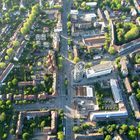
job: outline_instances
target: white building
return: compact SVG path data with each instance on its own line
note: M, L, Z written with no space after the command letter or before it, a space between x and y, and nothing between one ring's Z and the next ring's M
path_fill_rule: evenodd
M86 69L86 74L87 78L91 78L101 76L106 75L111 73L113 69L113 67L111 63L112 62L109 62L105 64L99 64L90 68Z
M120 92L120 88L118 86L118 81L115 79L110 79L110 84L113 95L115 102L116 103L118 103L122 101L122 97Z
M126 108L125 110L119 111L113 111L105 112L107 111L103 112L94 112L90 113L90 120L93 121L104 121L106 119L117 119L126 118L128 115Z
M88 13L86 14L81 14L79 18L84 21L90 22L96 19L96 17L97 17L95 13Z
M86 6L95 7L97 6L97 2L86 2Z
M79 11L78 13L78 10L71 10L70 13L72 15L78 15Z

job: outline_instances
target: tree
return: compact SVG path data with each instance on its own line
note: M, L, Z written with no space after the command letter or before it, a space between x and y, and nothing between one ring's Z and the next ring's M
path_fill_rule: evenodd
M140 103L140 94L139 92L136 96L136 97Z
M1 122L5 121L6 117L5 111L4 113L3 111L0 115L0 120Z
M42 121L40 125L41 128L44 128L46 123L45 121Z
M39 62L36 64L40 67L42 64L43 63Z
M10 129L10 134L14 134L14 129L12 129L14 128Z
M12 84L15 86L17 83L18 81L15 77L12 81Z
M137 64L140 64L140 54L138 52L135 56L135 60Z
M80 58L78 57L74 57L74 61L73 59L74 63L76 63L80 61Z
M130 130L128 133L128 135L131 140L135 140L136 138L136 136L137 134L135 130Z
M6 62L7 61L9 60L9 56L7 54L5 57Z
M140 137L140 127L138 127L137 132L138 130L138 134Z
M22 136L23 140L28 140L30 137L29 133L25 132L25 134L24 132Z
M63 131L62 133L61 131L57 133L58 137L58 140L64 140L64 136Z
M67 28L70 29L71 27L71 22L69 20L67 23Z
M108 52L112 55L116 53L115 49L113 49L115 48L111 46L111 48L110 46Z
M128 126L125 124L124 123L121 127L121 128L125 133L128 129Z
M135 82L132 82L132 86L133 88L137 88L138 86L138 85L137 81L133 81Z
M6 52L7 54L9 57L13 52L13 48L9 48L9 50L8 48Z
M106 135L105 140L112 140L112 139L111 135Z
M77 133L80 132L80 127L78 126L74 126L73 128L73 132Z
M6 106L7 104L8 106L11 105L11 101L9 100L7 100L6 102Z
M7 136L7 134L5 132L2 137L2 140L6 140Z
M86 2L85 1L81 3L81 6L84 10L86 7Z
M0 68L4 68L6 65L4 62L0 62Z
M18 40L14 40L16 41L12 41L14 42L12 43L14 47L18 47L20 43L19 42Z

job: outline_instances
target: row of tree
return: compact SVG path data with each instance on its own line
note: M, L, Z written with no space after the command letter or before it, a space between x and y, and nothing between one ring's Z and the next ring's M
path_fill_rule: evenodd
M37 4L33 6L30 14L29 17L28 17L23 25L23 27L21 29L21 33L24 35L28 33L29 32L32 25L36 18L39 13L39 5Z

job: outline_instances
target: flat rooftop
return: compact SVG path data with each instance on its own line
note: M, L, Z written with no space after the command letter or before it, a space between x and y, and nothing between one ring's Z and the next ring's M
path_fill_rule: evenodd
M108 62L104 64L99 64L92 67L88 69L87 68L87 73L89 73L89 74L93 72L94 70L95 73L107 70L112 69L112 65L111 62Z

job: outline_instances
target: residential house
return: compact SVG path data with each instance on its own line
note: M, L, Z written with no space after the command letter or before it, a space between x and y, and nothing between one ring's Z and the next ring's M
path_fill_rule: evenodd
M24 111L22 112L20 112L18 116L17 126L16 131L16 138L17 140L21 137L22 133L22 129L23 125L22 124L25 117L27 117L28 121L30 118L35 118L36 116L40 117L43 116L47 115L46 116L50 115L50 111L26 111L28 112Z
M11 93L7 94L6 95L6 99L11 101L13 96L13 94Z
M127 93L132 93L132 91L133 91L128 77L127 76L124 80L124 84L127 91Z
M19 95L14 95L13 97L14 101L17 101L22 100L23 96L22 94L17 94Z
M16 139L18 140L22 134L22 123L25 116L23 112L20 112L18 116L17 126L16 131Z
M36 81L34 80L32 81L24 81L18 82L18 86L20 87L27 86L35 86L36 85Z
M53 91L52 96L55 96L57 93L57 75L58 77L57 72L54 72L53 75L53 86L52 84Z
M140 0L133 0L135 6L138 11L139 14L140 12Z
M55 51L59 51L59 47L60 37L58 32L57 32L53 34L53 47Z
M0 84L2 84L6 78L13 68L14 66L14 64L10 63L9 63L7 67L5 69L0 76Z
M113 22L114 21L110 20L111 32L111 45L114 45L115 43L115 32L113 31L115 31Z
M74 136L74 140L103 140L104 138L103 133L90 133L88 134L75 134Z
M57 137L56 136L48 135L46 140L57 140Z
M73 50L74 58L77 57L78 57L78 53L77 46L73 46Z
M50 73L54 73L56 70L56 64L55 59L55 55L53 51L49 51L47 57L47 64L48 70Z
M51 131L52 133L56 133L57 131L57 127L58 115L57 111L51 111Z
M6 97L3 93L1 96L0 94L0 100L4 101L5 99L6 101Z
M36 95L24 95L24 100L31 101L36 100Z
M47 99L48 95L47 93L40 93L39 95L38 93L38 98L39 100L43 100Z
M118 135L114 136L112 140L123 140L121 136L117 134Z
M121 66L121 71L123 76L126 77L128 74L127 62L128 64L127 59L126 57L123 57L120 62Z
M135 64L135 66L134 67L136 72L139 72L140 70L140 64Z

